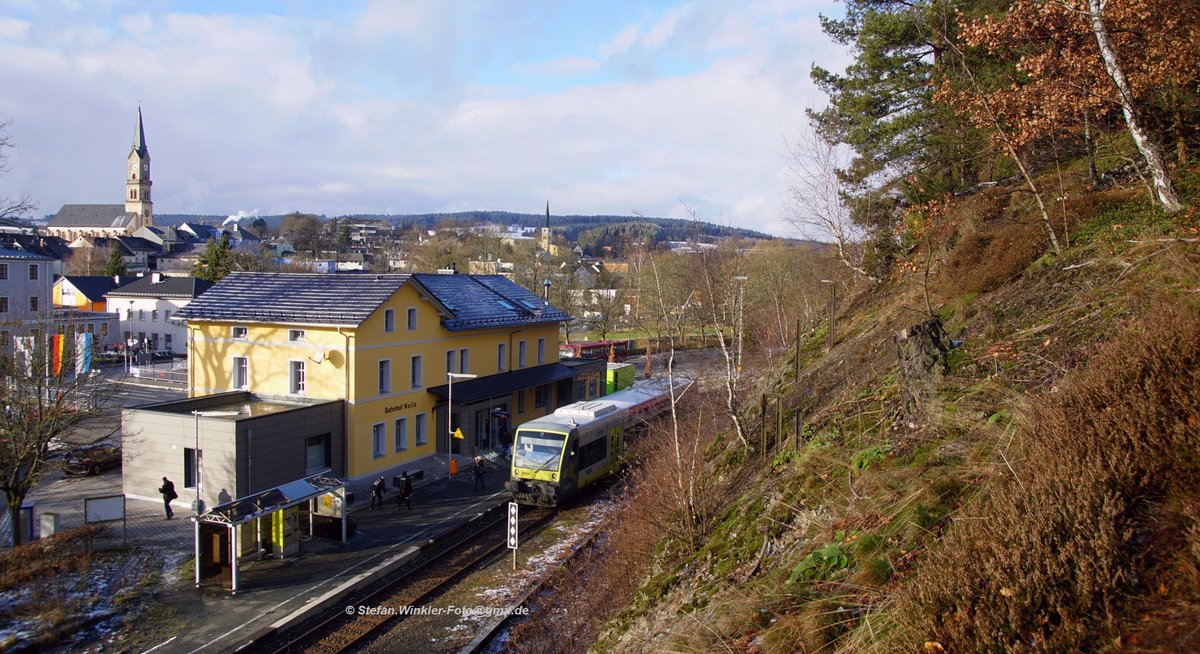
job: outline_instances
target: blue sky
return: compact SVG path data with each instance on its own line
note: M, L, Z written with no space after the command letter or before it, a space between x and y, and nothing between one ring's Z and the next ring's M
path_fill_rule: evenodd
M759 2L398 2L167 2L0 0L0 121L12 121L6 133L17 144L0 179L0 196L29 195L46 214L66 203L117 203L124 197L123 173L139 102L143 110L152 162L156 213L420 213L491 209L537 213L549 201L554 214L631 213L685 218L689 207L705 220L797 236L787 222L787 144L805 127L804 109L824 102L807 75L813 63L840 70L848 58L820 32L818 14L840 15L842 7L830 1L766 0Z

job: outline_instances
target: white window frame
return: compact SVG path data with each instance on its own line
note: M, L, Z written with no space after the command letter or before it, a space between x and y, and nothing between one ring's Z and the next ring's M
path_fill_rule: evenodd
M526 367L527 359L527 345L526 340L523 339L518 342L518 369Z
M386 455L385 446L385 436L386 430L385 423L381 422L371 425L372 455L373 459L381 458Z
M456 368L457 358L457 350L452 349L446 351L446 356L445 360L446 366L446 373L449 374L458 372Z
M389 308L384 310L384 332L395 332L395 309Z
M392 392L392 376L391 359L380 359L378 366L378 390L380 395L386 394Z
M498 346L497 371L505 371L507 368L507 360L506 343L499 343Z
M234 390L244 390L249 388L249 361L248 357L240 356L233 356L231 385ZM243 376L242 382L239 386L239 373Z
M248 327L244 326L231 326L231 338L235 340L248 340Z
M288 338L289 342L300 342L302 343L306 341L306 334L304 329L289 329L288 334Z
M545 340L547 340L543 337L538 339L537 344L537 364L541 365L545 363Z
M289 360L288 370L289 388L289 394L302 396L305 395L306 372L305 367L305 360L301 359Z
M407 316L406 321L408 331L415 331L417 328L417 311L416 307L409 307L407 310Z
M461 348L459 351L459 373L469 374L470 371L469 366L470 361L469 348Z
M28 264L28 275L30 281L35 281L39 280L40 274L40 266L37 264Z
M394 421L394 448L396 452L401 452L408 449L408 416L396 418Z
M428 422L426 413L419 413L414 416L414 441L416 446L421 446L427 444L428 440L428 434L427 432Z

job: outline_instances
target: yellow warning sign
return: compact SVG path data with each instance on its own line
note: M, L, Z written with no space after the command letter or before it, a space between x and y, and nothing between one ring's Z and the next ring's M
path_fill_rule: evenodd
M464 439L464 435L460 428L456 428L454 432L453 433L453 437L456 439Z

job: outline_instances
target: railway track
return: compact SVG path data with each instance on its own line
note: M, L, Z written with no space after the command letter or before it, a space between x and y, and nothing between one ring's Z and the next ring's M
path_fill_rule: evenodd
M531 600L541 592L550 577L545 577L534 584L514 603L503 612L503 616L495 619L489 624L467 645L459 650L459 654L479 654L489 651L494 641L519 621L528 619L528 616L521 614L518 609L528 606ZM560 562L560 566L567 566L582 551L591 546L606 529L612 517L610 515L593 527L587 537L573 547L570 554Z
M433 553L397 578L374 590L349 602L347 608L265 650L274 653L336 654L352 650L367 643L378 634L406 617L409 610L426 605L459 580L506 547L507 518L504 511L495 511L474 528L451 536ZM527 511L520 521L520 532L527 533L536 530L551 521L557 510L540 508Z

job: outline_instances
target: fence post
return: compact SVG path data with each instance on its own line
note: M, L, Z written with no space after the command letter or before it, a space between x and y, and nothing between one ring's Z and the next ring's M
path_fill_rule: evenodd
M800 376L801 332L801 321L797 319L796 324L794 354L794 381L798 383Z
M782 403L783 397L779 394L776 401L776 426L775 439L773 444L776 449L783 440L782 432L783 428L783 407Z
M761 443L762 459L765 464L766 458L768 429L767 425L768 413L768 396L764 392L761 397L761 422L762 426L761 433Z

